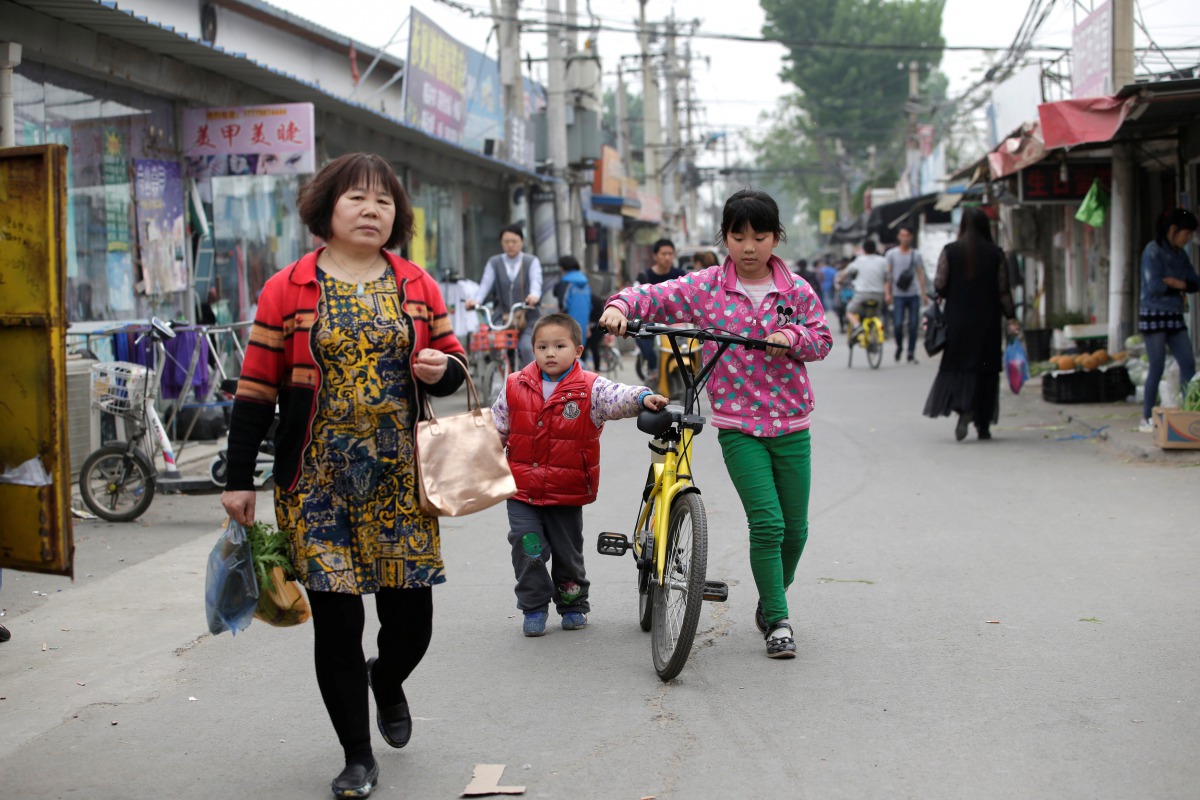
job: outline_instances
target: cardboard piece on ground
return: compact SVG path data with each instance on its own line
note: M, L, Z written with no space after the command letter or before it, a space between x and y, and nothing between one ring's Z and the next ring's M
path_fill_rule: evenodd
M1188 412L1173 408L1155 407L1152 411L1152 416L1154 443L1162 449L1200 449L1200 412Z
M468 786L462 791L462 796L483 796L499 794L525 794L526 786L499 786L498 783L505 769L505 765L487 764L477 764L474 768L472 780Z

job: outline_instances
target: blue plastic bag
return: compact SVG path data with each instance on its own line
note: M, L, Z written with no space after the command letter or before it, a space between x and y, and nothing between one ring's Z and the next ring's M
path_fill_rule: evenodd
M1023 385L1030 375L1027 353L1021 342L1020 338L1013 338L1007 347L1005 353L1005 368L1010 387L1015 395L1019 393Z
M205 599L209 631L215 635L228 629L233 635L249 626L258 603L259 592L249 543L244 528L230 519L225 529L218 539L210 554L207 567Z

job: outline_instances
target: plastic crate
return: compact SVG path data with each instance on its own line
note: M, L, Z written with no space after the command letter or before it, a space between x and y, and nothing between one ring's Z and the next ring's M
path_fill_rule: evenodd
M1101 380L1101 402L1115 402L1124 401L1129 397L1135 394L1136 390L1129 375L1127 368L1123 366L1118 366L1100 370Z
M1099 371L1081 371L1065 372L1046 373L1042 379L1043 399L1048 402L1061 404L1074 403L1095 403L1102 402L1103 394L1103 377Z
M513 329L501 329L499 330L478 330L471 333L468 340L468 350L472 352L500 350L514 350L517 345L517 332Z

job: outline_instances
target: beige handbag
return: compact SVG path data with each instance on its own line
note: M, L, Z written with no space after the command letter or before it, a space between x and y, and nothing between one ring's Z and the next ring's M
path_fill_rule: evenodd
M439 418L434 415L428 396L423 397L424 417L417 425L417 459L421 509L431 516L460 516L486 509L515 495L517 488L490 410L482 408L474 385L468 372L466 379L468 390L468 412Z

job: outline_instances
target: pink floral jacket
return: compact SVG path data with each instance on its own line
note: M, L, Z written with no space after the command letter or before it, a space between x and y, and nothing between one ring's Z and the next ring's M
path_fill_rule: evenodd
M819 297L808 283L791 272L780 258L772 256L770 263L774 285L758 308L753 308L749 296L740 288L733 261L727 258L725 264L701 270L664 283L626 288L610 299L608 304L632 319L671 324L681 323L762 339L779 330L788 337L792 350L780 357L731 345L709 377L706 385L715 428L737 430L753 436L772 437L806 429L815 402L805 363L824 359L832 347L832 337ZM705 342L703 353L706 362L714 356L719 345Z

